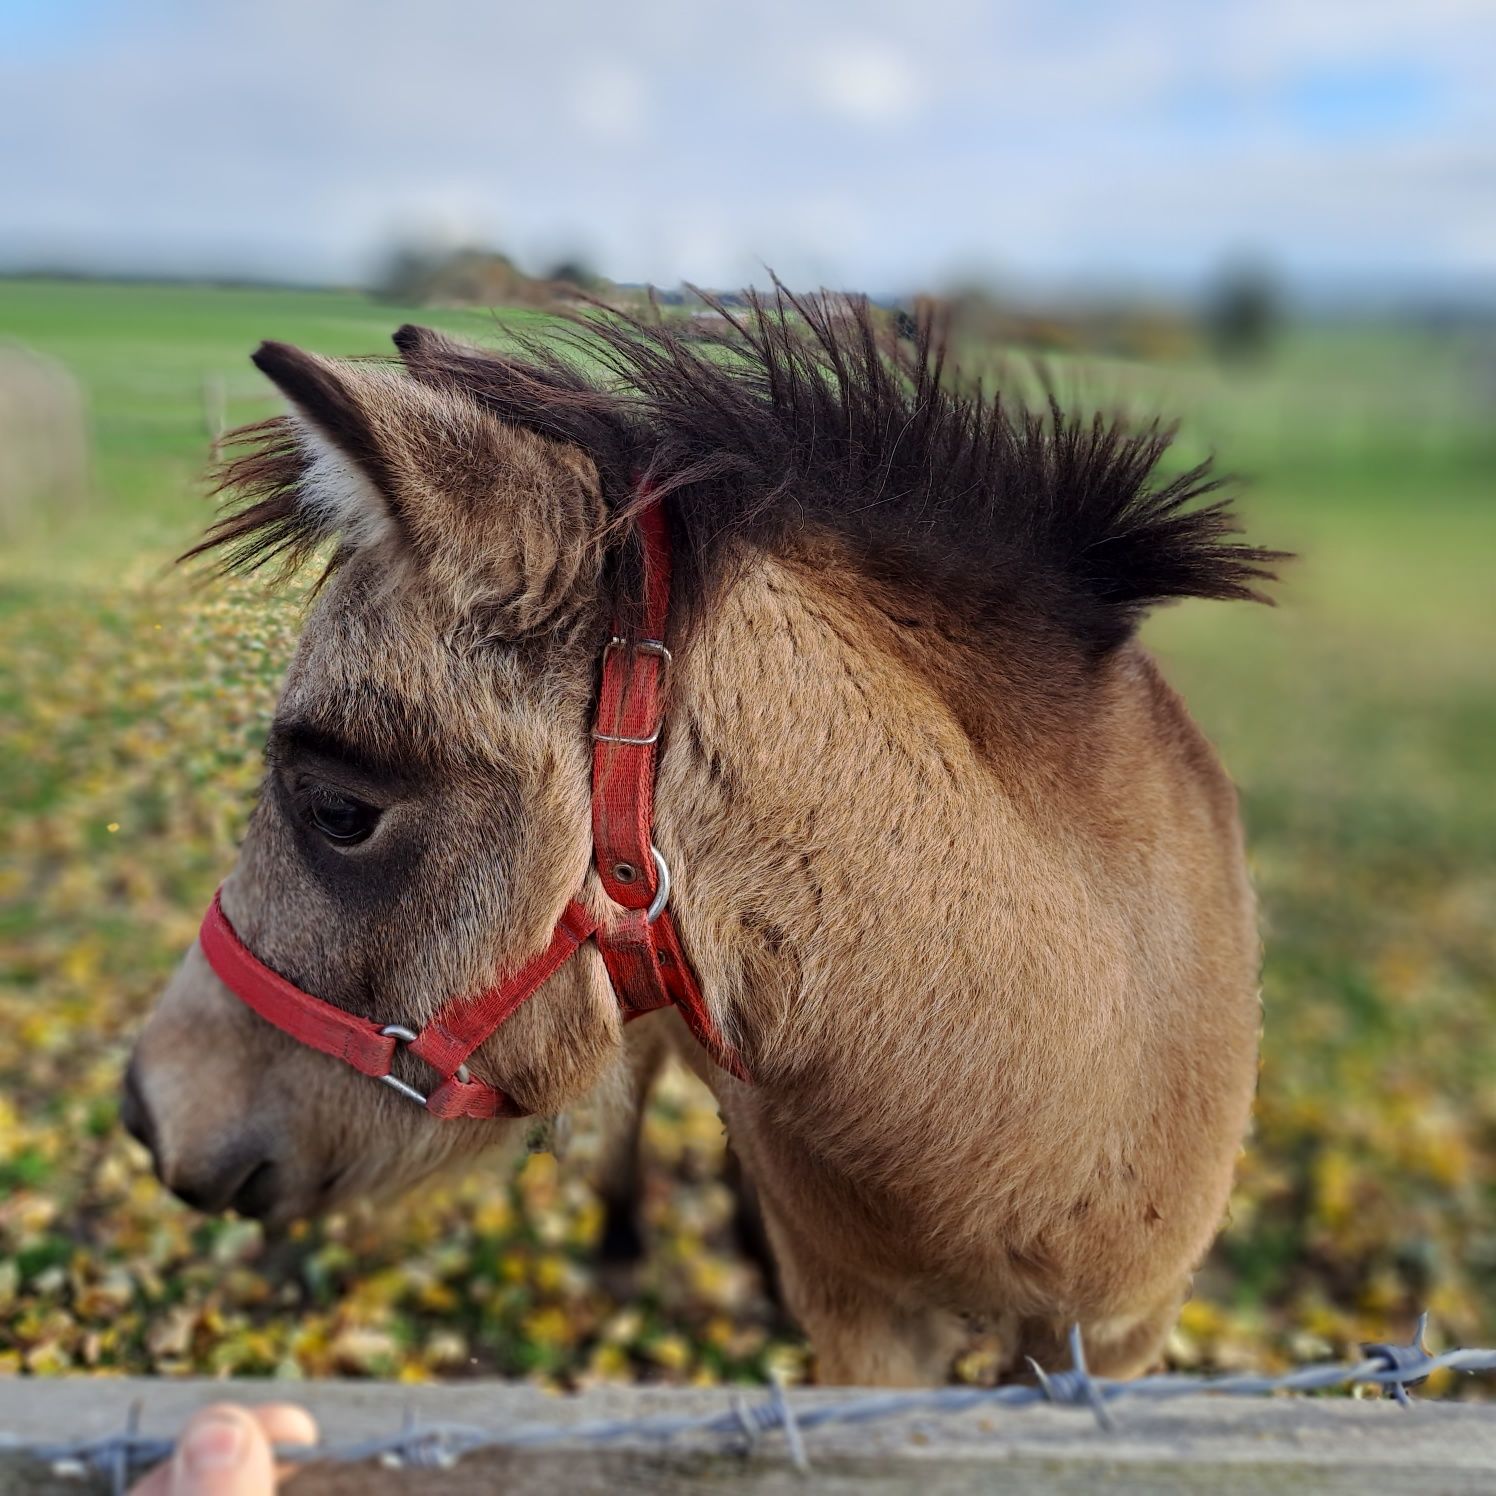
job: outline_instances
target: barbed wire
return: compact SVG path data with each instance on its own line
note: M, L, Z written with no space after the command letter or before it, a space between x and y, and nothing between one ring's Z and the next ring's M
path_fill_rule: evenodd
M1277 1375L1246 1373L1207 1375L1163 1373L1120 1382L1090 1375L1079 1325L1069 1331L1071 1367L1047 1373L1030 1361L1037 1383L986 1388L956 1387L875 1393L795 1408L778 1381L759 1402L734 1392L726 1409L717 1413L595 1420L568 1424L524 1424L500 1431L455 1423L418 1422L408 1415L398 1432L365 1440L277 1448L276 1459L285 1463L358 1462L377 1460L394 1467L450 1469L466 1456L488 1449L532 1449L563 1445L665 1444L688 1438L715 1441L716 1447L755 1452L766 1434L783 1433L787 1457L799 1471L811 1469L803 1434L830 1425L856 1425L912 1415L947 1415L975 1410L1020 1409L1044 1404L1087 1408L1104 1431L1115 1429L1109 1405L1124 1400L1159 1402L1192 1395L1245 1396L1328 1391L1370 1385L1387 1388L1404 1408L1412 1407L1408 1390L1439 1370L1471 1374L1496 1371L1496 1349L1455 1349L1433 1356L1423 1344L1428 1315L1422 1314L1409 1343L1364 1343L1360 1361L1315 1363ZM139 1403L135 1404L123 1430L100 1437L57 1443L26 1442L0 1432L0 1454L20 1455L47 1464L57 1476L104 1476L120 1494L134 1474L172 1457L176 1440L141 1432Z

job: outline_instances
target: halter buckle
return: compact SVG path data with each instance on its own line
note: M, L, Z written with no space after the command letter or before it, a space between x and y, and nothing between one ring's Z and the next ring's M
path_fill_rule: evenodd
M658 741L663 725L665 686L668 681L673 661L672 653L660 639L635 640L631 646L627 640L615 635L609 639L602 652L603 668L606 672L609 654L616 649L632 648L635 653L654 656L661 661L660 677L656 690L657 706L653 730L646 736L629 736L606 732L594 726L591 736L594 741L627 746L652 746Z
M391 1073L386 1073L375 1078L424 1109L428 1103L428 1096ZM393 1037L401 1044L412 1044L419 1036L407 1027L397 1024L389 1024L380 1029L381 1035ZM467 1066L462 1063L454 1073L456 1079L463 1083L468 1083L470 1076Z

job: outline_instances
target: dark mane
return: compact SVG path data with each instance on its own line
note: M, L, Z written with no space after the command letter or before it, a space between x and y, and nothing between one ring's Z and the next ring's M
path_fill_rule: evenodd
M599 465L609 503L622 519L645 488L669 505L678 553L677 589L689 612L709 606L732 559L756 548L789 553L814 534L838 536L870 578L974 627L1068 638L1092 659L1124 642L1149 606L1180 597L1257 598L1281 553L1244 545L1209 463L1169 477L1159 472L1172 432L1155 423L1134 431L1115 419L1067 413L1052 396L1040 409L1017 405L952 380L943 341L926 315L911 346L884 334L871 307L861 298L794 297L781 288L768 300L751 294L741 310L709 298L715 324L705 330L601 312L577 318L561 348L528 341L521 357L472 350L416 328L403 328L394 339L412 376L466 394L502 418L585 448ZM249 502L220 520L197 550L223 545L231 565L300 559L317 541L295 511L296 458L284 428L271 424L223 474Z

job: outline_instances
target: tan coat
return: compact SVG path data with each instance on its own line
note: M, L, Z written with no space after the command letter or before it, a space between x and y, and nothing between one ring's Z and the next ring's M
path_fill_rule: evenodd
M946 551L920 552L854 518L845 497L792 495L800 515L767 519L736 493L767 481L719 430L688 450L669 372L633 370L658 402L607 427L605 400L547 368L489 360L409 331L400 343L413 377L267 346L257 361L290 397L299 424L261 434L234 474L253 502L215 537L245 558L338 536L341 554L308 621L277 712L266 792L223 898L250 948L310 992L406 1024L544 944L560 908L579 886L601 911L607 902L589 869L587 720L604 623L630 584L626 474L649 466L684 538L679 648L657 790L657 841L675 873L674 912L710 1003L755 1076L750 1087L713 1068L672 1018L657 1014L631 1031L647 1047L663 1025L718 1098L735 1148L757 1187L789 1304L809 1333L823 1381L918 1382L943 1377L967 1316L999 1317L1010 1352L1053 1362L1066 1325L1081 1323L1094 1369L1125 1376L1153 1361L1221 1217L1248 1115L1256 1064L1258 947L1233 790L1182 706L1130 632L1146 602L1174 594L1242 595L1268 555L1225 544L1219 515L1186 534L1168 501L1152 510L1142 449L1015 442L985 510L947 514ZM449 1158L500 1142L514 1123L440 1123L263 1025L218 983L194 948L151 1021L133 1063L129 1115L169 1184L198 1203L286 1219L352 1195L407 1186ZM573 962L480 1051L473 1067L541 1113L565 1109L627 1069L624 1034L596 952ZM931 405L960 403L914 371L910 382L852 395L901 406L922 447L917 471L886 462L911 537L939 494L940 472L981 476ZM743 351L781 381L767 394L735 369L697 369L702 401L738 380L743 401L801 401L781 422L809 421L821 446L863 420L836 381L880 375L825 363L828 408L775 343ZM1028 548L968 578L954 545L988 511ZM329 845L316 826L328 797L369 807L375 823L357 846ZM1053 493L1092 493L1094 534L1056 527ZM1033 513L1000 513L1026 462L1035 465ZM1133 506L1093 498L1106 452ZM812 330L855 361L854 329L810 319ZM711 490L723 507L694 529L689 495ZM797 427L799 473L827 481Z

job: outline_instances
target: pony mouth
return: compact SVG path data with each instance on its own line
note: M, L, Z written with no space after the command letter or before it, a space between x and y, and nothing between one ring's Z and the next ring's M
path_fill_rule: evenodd
M349 1166L345 1164L334 1169L324 1176L320 1183L315 1197L319 1208L325 1208L335 1200L339 1188L345 1180L348 1173Z

